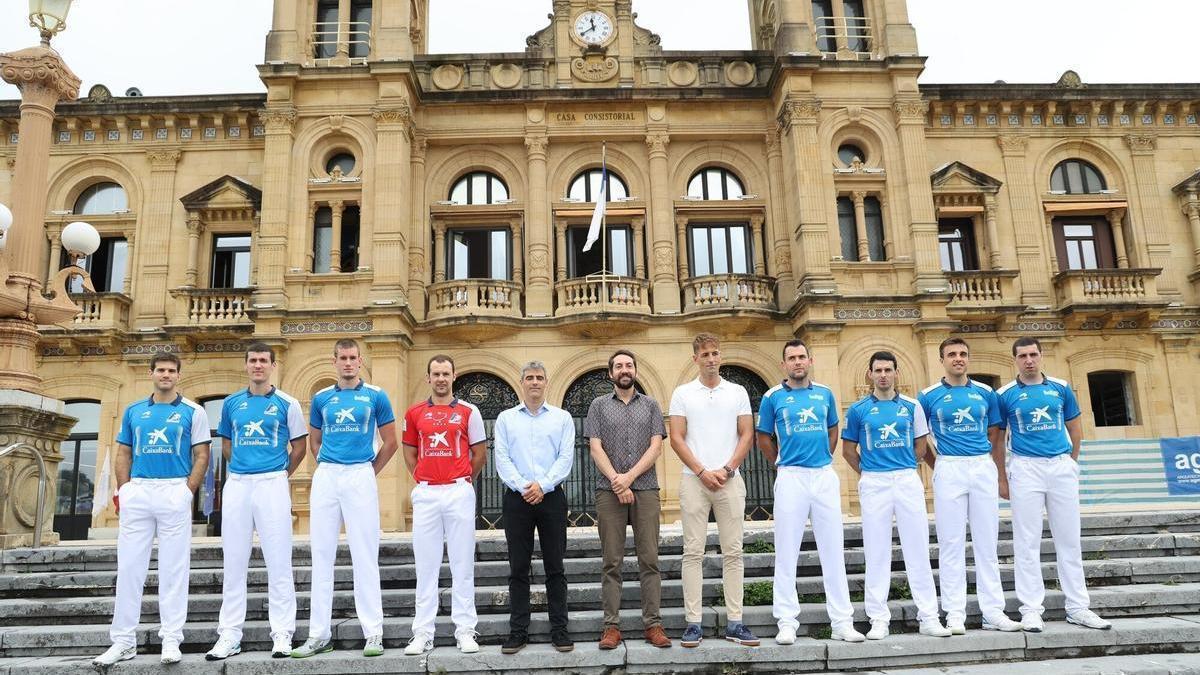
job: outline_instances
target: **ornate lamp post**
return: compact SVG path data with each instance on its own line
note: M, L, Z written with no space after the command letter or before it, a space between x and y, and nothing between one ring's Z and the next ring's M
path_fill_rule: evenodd
M64 27L71 0L30 0L30 24L40 31L42 44L0 56L0 77L21 89L19 137L12 191L12 212L0 211L0 429L0 445L22 444L22 448L0 459L0 548L54 542L58 537L47 527L38 528L47 533L40 542L33 541L35 525L50 522L53 514L37 513L40 464L46 473L44 501L55 504L57 463L62 459L59 449L75 420L63 413L63 402L40 395L41 379L35 371L39 324L54 324L69 320L79 311L66 293L67 278L84 272L73 264L53 278L44 296L39 271L43 254L49 148L57 102L77 98L80 82L50 45L50 39ZM79 223L69 237L64 229L64 246L76 258L94 251L99 239L88 225ZM31 454L36 450L43 462Z

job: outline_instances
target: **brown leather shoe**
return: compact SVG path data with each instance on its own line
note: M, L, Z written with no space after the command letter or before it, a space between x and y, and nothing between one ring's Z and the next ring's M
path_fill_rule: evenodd
M622 635L619 629L615 626L606 626L602 634L599 644L599 649L606 650L614 649L622 642Z
M644 633L646 642L656 647L663 648L668 648L672 647L672 643L670 639L665 633L661 625L656 625L645 629Z

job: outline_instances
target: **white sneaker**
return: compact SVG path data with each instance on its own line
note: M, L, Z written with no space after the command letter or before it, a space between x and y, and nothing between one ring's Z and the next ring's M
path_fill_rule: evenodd
M942 625L941 620L934 618L920 623L919 630L919 634L935 637L949 637L953 634L951 630Z
M96 667L106 668L119 662L135 658L136 654L136 646L127 647L114 644L105 652L91 661Z
M465 654L472 654L479 652L479 646L476 637L477 633L473 630L456 633L456 638L458 649Z
M965 635L966 631L965 624L963 621L947 621L946 628L950 631L952 635Z
M1111 629L1112 625L1109 621L1103 619L1097 615L1090 609L1083 609L1072 613L1068 613L1065 620L1070 623L1093 629L1102 630L1106 630Z
M363 653L363 657L374 657L384 655L383 637L382 633L366 637Z
M854 628L852 624L847 624L841 627L833 627L831 634L831 639L855 643L865 642L865 636Z
M273 645L272 650L272 658L285 658L289 656L293 648L292 643L292 634L285 632L278 632L272 634Z
M871 621L871 627L865 637L870 640L879 640L889 636L889 621L878 620L880 621Z
M180 662L182 658L180 648L178 643L174 641L164 641L162 644L160 660L160 664L171 664Z
M228 636L222 635L211 650L206 653L205 659L209 661L223 660L241 652L240 642L234 640Z
M420 655L428 651L432 650L434 645L432 636L424 635L414 635L404 650L405 655L414 656Z
M790 645L795 643L797 636L797 631L795 627L789 625L779 626L775 640L777 644L784 645Z
M1039 633L1043 631L1044 627L1044 623L1040 615L1036 613L1031 612L1023 615L1020 622L1022 629L1027 632Z
M1023 627L1021 622L1015 621L1004 615L998 615L990 619L986 618L982 621L982 630L988 630L1006 632L1014 632L1021 631Z

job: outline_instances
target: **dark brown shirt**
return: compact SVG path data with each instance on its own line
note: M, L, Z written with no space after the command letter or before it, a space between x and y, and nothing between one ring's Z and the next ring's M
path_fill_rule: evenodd
M665 428L661 409L657 401L641 393L636 393L633 399L627 404L620 400L615 392L593 399L583 425L583 436L589 439L598 438L615 470L621 474L630 471L644 455L654 436L665 437ZM655 490L659 488L656 469L652 467L632 481L631 490ZM596 489L612 491L612 487L608 478L601 474L597 478Z

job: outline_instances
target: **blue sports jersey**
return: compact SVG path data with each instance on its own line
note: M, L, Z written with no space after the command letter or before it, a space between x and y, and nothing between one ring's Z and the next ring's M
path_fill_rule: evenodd
M956 456L976 456L989 453L992 445L988 438L988 428L1000 424L999 403L993 390L985 384L972 380L961 386L951 386L944 379L924 389L918 399L927 418L939 455Z
M322 432L321 446L319 450L318 461L339 464L354 464L373 461L375 454L375 440L377 428L395 422L394 413L386 393L380 388L360 380L358 386L343 390L334 385L323 389L314 396L310 411L310 424Z
M826 466L833 462L829 445L829 429L836 426L839 421L835 399L832 390L827 386L813 382L806 388L791 389L786 380L765 393L759 404L757 431L775 435L779 452L776 465L815 468Z
M1072 446L1065 424L1080 415L1077 400L1069 384L1065 381L1043 375L1042 383L1026 385L1015 379L997 391L1000 404L1001 427L1011 429L1011 447L1014 454L1035 457L1049 457L1071 452Z
M238 474L255 474L285 470L288 466L290 441L308 435L299 401L273 387L266 395L255 395L244 389L228 396L224 401L216 435L229 439L231 452L229 471Z
M897 393L894 399L879 400L872 393L851 406L846 415L846 426L842 433L842 438L859 444L861 454L860 465L863 472L883 472L917 468L914 444L915 439L928 435L929 431L924 413L916 400Z
M131 478L186 478L191 472L193 446L211 442L208 418L203 407L178 394L174 401L167 403L155 403L152 397L140 400L126 407L115 442L132 448Z

